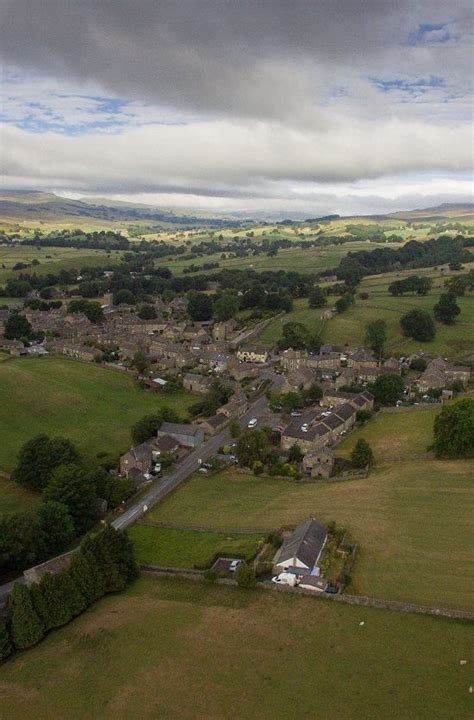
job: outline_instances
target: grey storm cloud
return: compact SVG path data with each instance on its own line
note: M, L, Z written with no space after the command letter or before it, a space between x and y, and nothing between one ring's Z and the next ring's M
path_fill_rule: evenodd
M39 0L2 0L1 51L5 62L54 76L83 81L96 81L113 93L207 113L272 118L306 117L307 121L324 123L324 115L308 112L314 102L332 91L355 72L425 72L429 69L454 75L468 69L469 57L454 50L448 55L440 42L428 43L429 33L421 33L419 52L407 53L406 45L424 22L437 26L454 24L458 32L469 28L472 3L461 0L451 4L430 1L398 0L238 0Z

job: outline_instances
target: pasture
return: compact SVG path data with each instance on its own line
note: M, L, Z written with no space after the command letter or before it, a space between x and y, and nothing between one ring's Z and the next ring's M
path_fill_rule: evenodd
M430 268L400 273L375 276L365 278L358 287L355 305L345 312L330 319L324 326L321 339L326 343L347 344L352 347L363 346L367 323L377 319L384 319L387 325L388 340L385 353L399 355L409 354L422 349L426 352L445 357L461 357L472 350L472 339L474 335L474 295L467 295L457 299L461 312L454 325L448 326L436 321L436 336L433 341L423 343L403 336L400 326L400 318L415 307L427 310L433 317L433 308L444 291L444 280L453 273L441 273ZM433 277L434 282L432 290L427 296L409 295L394 297L389 294L388 287L393 280L415 274ZM369 292L369 299L363 300L358 296L363 292Z
M471 630L465 623L339 604L308 597L259 590L251 591L167 578L142 577L124 593L108 597L67 626L50 634L42 643L8 661L2 668L0 683L3 715L11 720L22 719L33 712L37 720L66 716L72 720L113 719L220 720L237 717L241 720L285 720L289 717L320 718L335 716L349 720L446 720L467 720L472 716L470 691L472 655ZM460 667L460 658L469 662Z
M224 531L228 528L247 530L257 527L271 529L294 525L312 515L326 522L333 520L347 528L359 546L350 589L356 593L442 606L465 608L472 606L472 562L474 495L472 484L472 464L469 460L437 461L426 450L432 439L432 424L436 410L431 408L403 414L380 414L341 445L341 454L347 454L358 436L366 437L374 448L376 463L367 478L337 482L298 483L276 478L247 475L233 468L206 479L197 475L150 511L146 518L164 523L175 523L185 527L199 526L214 531Z
M261 535L254 534L217 533L156 527L142 524L137 524L130 529L129 534L134 544L137 561L142 564L189 568L198 567L203 568L211 565L216 555L245 558L249 560L254 557L262 540Z
M50 358L12 359L0 363L0 426L2 430L2 441L0 445L0 470L12 471L19 448L29 439L40 432L55 436L64 436L73 441L86 460L91 461L101 452L116 455L126 451L130 445L130 427L144 415L156 411L164 405L172 406L183 415L195 398L184 392L169 394L157 394L138 388L132 376L111 369L57 357Z
M121 254L117 251L112 251L109 258L103 250L68 248L46 247L39 248L30 246L16 245L12 246L0 246L0 284L4 283L8 278L17 276L21 273L43 275L49 273L56 273L62 270L79 270L86 266L104 266L118 261ZM21 270L13 271L13 267L18 263L30 263L36 259L40 264Z

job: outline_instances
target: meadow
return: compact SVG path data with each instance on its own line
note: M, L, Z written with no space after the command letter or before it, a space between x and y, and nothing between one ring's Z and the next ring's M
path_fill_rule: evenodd
M142 524L136 524L130 529L129 534L133 542L137 560L140 564L159 565L188 568L199 567L203 568L211 565L216 555L235 557L239 557L250 560L254 557L262 540L262 536L257 534L216 533L156 527Z
M13 246L0 246L0 284L5 282L8 278L17 276L22 273L28 273L42 275L49 273L56 273L62 270L78 270L86 266L104 266L118 260L121 253L113 250L109 258L103 250L48 247L40 248L29 246L15 245ZM18 263L30 263L34 260L38 260L40 264L21 270L13 271L13 267Z
M164 523L175 523L185 527L199 526L214 531L224 531L228 527L247 531L256 527L271 529L294 525L312 515L326 522L333 520L347 528L359 548L349 590L356 593L442 606L465 608L472 607L472 561L474 496L472 488L472 462L436 460L427 452L434 414L431 410L420 410L420 415L416 412L394 415L380 414L358 433L371 441L377 461L367 478L337 482L297 483L277 478L247 475L231 468L207 479L197 475L150 511L146 518ZM346 449L340 447L345 455L354 439L348 437ZM399 454L407 459L394 459Z
M68 359L52 358L12 359L0 363L0 426L2 430L2 441L0 445L0 470L12 471L19 448L29 439L40 432L55 436L64 436L74 442L87 461L92 461L101 451L117 456L130 446L130 427L144 415L156 411L164 405L173 407L184 416L188 407L193 401L193 397L185 392L161 395L140 389L129 375L115 370Z
M18 720L33 713L37 720L66 716L72 720L113 719L221 720L232 717L241 720L284 720L295 717L318 719L334 716L349 720L468 720L472 717L470 697L472 645L468 626L462 622L345 605L313 598L260 590L252 591L168 578L140 578L123 594L107 597L69 625L50 634L40 645L14 657L1 668L0 687L3 717ZM468 661L466 666L459 665L462 658Z

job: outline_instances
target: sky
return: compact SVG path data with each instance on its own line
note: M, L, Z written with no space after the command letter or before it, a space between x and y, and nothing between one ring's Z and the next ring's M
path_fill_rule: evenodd
M461 0L448 3L438 0L167 0L0 0L0 60L1 64L0 155L3 188L52 191L70 197L99 197L146 203L175 210L285 217L374 213L433 206L443 202L472 201L473 133L472 81L474 74L472 1Z

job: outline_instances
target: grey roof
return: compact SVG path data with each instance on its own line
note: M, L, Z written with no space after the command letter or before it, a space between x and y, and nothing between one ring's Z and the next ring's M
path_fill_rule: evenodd
M277 564L282 565L286 562L296 558L305 565L310 568L314 566L320 554L325 542L327 535L327 528L319 521L313 518L309 518L298 526L289 538L286 539L282 547L279 559Z
M211 417L206 420L207 424L214 428L217 428L226 423L228 420L227 416L222 413L217 413L217 414Z
M173 435L184 435L193 436L203 431L199 426L195 425L178 423L163 422L159 430L160 435L164 434Z
M335 410L335 414L339 417L345 421L352 417L355 413L354 408L348 403L344 403Z
M162 435L155 440L154 446L157 451L163 452L167 452L175 450L178 445L177 441L169 435Z
M331 429L335 429L340 426L343 422L335 413L323 418L322 421L327 427Z
M310 575L306 575L302 581L301 579L300 586L305 587L313 588L324 591L327 586L327 581L323 578L316 576Z
M149 441L145 442L132 448L131 448L130 452L136 460L145 460L151 457L151 449Z

